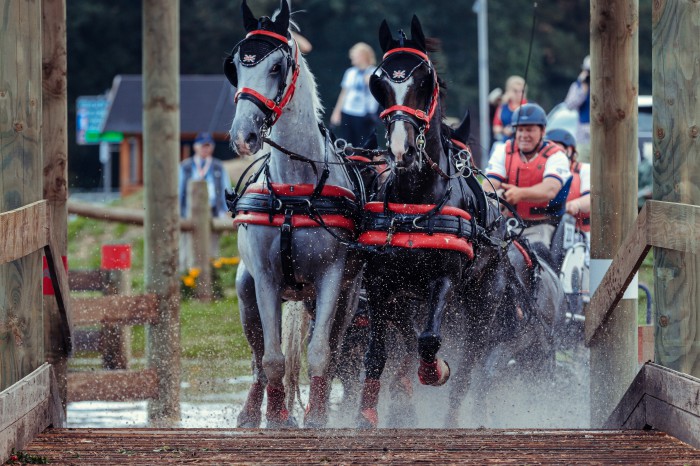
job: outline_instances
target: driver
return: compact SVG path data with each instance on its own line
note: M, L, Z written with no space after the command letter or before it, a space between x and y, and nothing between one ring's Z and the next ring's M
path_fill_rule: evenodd
M490 159L486 172L487 179L482 182L485 191L502 190L504 199L513 206L526 223L523 235L531 242L542 242L548 251L555 229L546 211L549 201L555 198L565 183L570 177L569 161L561 146L553 142L544 140L546 121L546 115L542 107L533 103L526 103L514 112L511 123L515 128L515 139L495 149Z
M576 138L568 131L564 129L554 129L546 132L545 139L559 144L565 148L567 156L570 162L570 169L572 176L572 181L566 204L566 212L575 217L577 230L583 232L589 242L590 240L590 208L591 204L590 193L590 164L577 162Z

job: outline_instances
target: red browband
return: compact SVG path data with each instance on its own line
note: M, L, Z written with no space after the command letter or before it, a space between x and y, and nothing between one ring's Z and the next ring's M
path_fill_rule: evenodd
M425 61L430 63L430 61L427 54L417 49L412 48L400 47L402 48L397 48L390 50L383 55L383 61L390 55L394 53L403 52L411 53L416 55L420 57Z
M265 35L271 37L272 37L285 43L290 44L290 39L286 38L286 37L276 33L270 31L264 30L254 30L247 34L246 37L247 38L254 35Z

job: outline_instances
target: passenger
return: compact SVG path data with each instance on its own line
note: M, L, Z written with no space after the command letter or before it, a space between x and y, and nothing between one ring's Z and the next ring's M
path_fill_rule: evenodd
M503 198L514 207L526 224L523 234L530 242L541 242L549 251L555 227L547 213L546 208L550 200L554 199L570 176L569 161L564 151L558 144L544 140L546 124L546 114L538 104L527 103L522 106L513 113L512 124L516 129L514 139L495 149L490 159L486 172L487 177L482 183L486 191L503 190Z
M556 129L546 132L545 139L560 144L565 150L570 162L570 170L573 178L567 199L566 208L567 213L575 217L577 221L577 229L585 234L588 242L590 241L590 164L577 161L576 138L568 131L564 129Z

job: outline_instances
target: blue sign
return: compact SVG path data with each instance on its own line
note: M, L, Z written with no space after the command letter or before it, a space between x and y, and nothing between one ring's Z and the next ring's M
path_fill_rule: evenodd
M108 100L106 96L103 95L99 96L82 96L77 98L76 105L76 131L77 141L78 145L97 144L103 139L100 136L107 114L108 106Z

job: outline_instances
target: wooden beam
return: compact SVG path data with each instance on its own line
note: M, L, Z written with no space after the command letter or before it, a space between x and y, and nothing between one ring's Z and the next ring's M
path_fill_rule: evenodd
M117 208L70 200L67 205L68 212L88 218L144 226L145 212L141 209ZM194 231L194 223L188 219L180 219L180 231ZM223 225L218 225L222 229L234 230L232 222L228 222L232 225L228 228Z
M44 252L46 256L49 272L55 295L56 302L60 318L59 324L63 340L63 351L68 355L72 354L73 317L69 304L70 294L68 284L68 278L67 273L60 258L54 253L57 249L51 240L50 244L44 247Z
M122 370L72 372L68 373L68 400L72 402L83 401L132 401L154 399L158 397L158 377L155 370L149 369L140 371Z
M153 324L158 322L157 297L151 293L147 295L129 296L117 295L88 298L73 298L70 303L74 313L74 325L83 326L99 324L121 324L126 325Z
M700 206L696 205L658 201L648 201L647 227L648 229L647 242L651 246L683 252L697 254L700 250Z
M57 411L51 391L51 366L45 363L34 371L16 383L0 393L0 460L8 458L12 449L21 450L38 434L42 432L50 425L62 428L63 422L61 416L62 410L59 406Z
M0 213L0 236L3 240L0 244L0 264L11 262L19 259L39 250L49 243L49 227L47 223L47 203L44 199L7 212Z
M622 243L615 256L612 264L606 273L591 300L589 308L586 313L585 329L586 343L590 344L596 333L622 298L628 285L632 280L650 248L647 237L647 206L645 205L640 212L634 225Z

